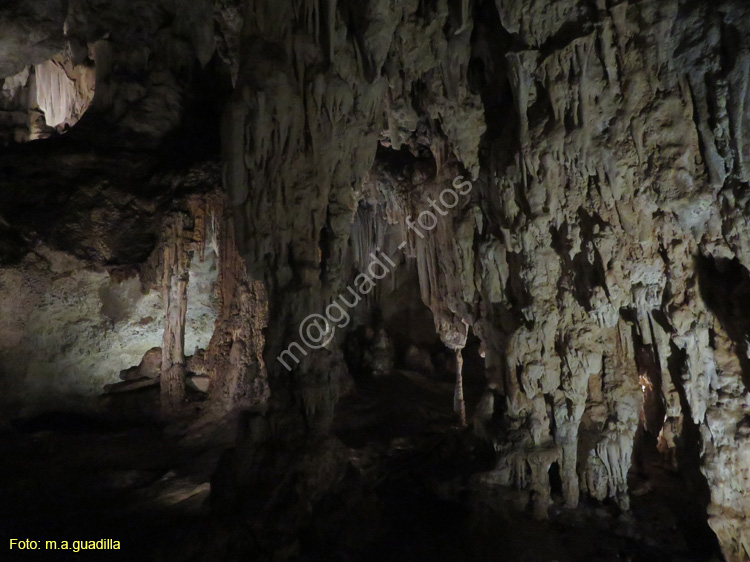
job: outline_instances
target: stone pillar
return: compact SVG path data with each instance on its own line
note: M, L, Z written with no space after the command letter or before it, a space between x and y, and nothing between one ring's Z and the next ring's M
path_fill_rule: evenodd
M163 251L163 270L162 287L165 316L165 322L162 346L161 387L161 408L163 416L172 416L178 412L185 400L185 357L184 346L187 305L187 289L191 256L190 245L191 240L184 237L185 215L178 214L169 222L167 239Z

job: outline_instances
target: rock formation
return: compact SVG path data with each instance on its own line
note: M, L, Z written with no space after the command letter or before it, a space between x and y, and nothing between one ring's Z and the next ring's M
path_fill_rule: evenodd
M408 144L415 158L429 149L439 172L431 178L398 178L379 184L386 217L413 215L463 168L477 180L478 193L424 240L404 231L418 264L424 302L432 308L438 331L447 343L460 348L469 324L485 344L487 372L508 427L494 437L504 483L534 489L537 512L546 512L548 468L559 459L566 503L574 508L581 492L597 499L614 498L624 510L629 505L627 481L643 397L641 377L659 385L661 403L670 405L665 420L649 431L671 433L684 415L703 428L702 467L712 489L711 524L721 539L727 560L743 559L747 510L740 461L719 459L747 448L742 432L748 396L738 358L732 367L728 358L744 355L741 329L733 339L701 294L700 260L726 260L728 269L746 262L737 208L743 189L744 50L727 57L725 43L737 41L746 16L742 6L696 7L675 2L629 5L497 2L495 15L486 4L471 44L471 27L446 5L431 8L415 4L390 12L379 2L350 14L339 4L341 16L357 23L352 41L358 64L347 63L344 46L337 45L335 30L317 27L319 4L301 5L299 13L259 3L246 40L286 45L287 73L252 63L254 91L244 89L241 71L233 127L241 118L252 159L237 173L230 158L229 190L237 204L247 199L256 216L248 222L248 262L265 264L275 291L296 293L330 295L337 290L342 232L337 226L343 196L350 200L373 150L331 150L337 109L348 114L347 127L334 140L368 129L373 107L370 95L387 78L383 101L389 124L380 139L394 150ZM296 204L312 210L313 229L294 226L298 213L264 222L265 209L286 209L287 193L296 193ZM487 136L477 98L468 91L468 70L472 62L483 71ZM288 336L304 315L324 307L325 299L307 299L302 312L271 311L271 317L289 319ZM431 51L415 48L416 25ZM264 247L267 227L284 234ZM480 145L486 147L486 168L476 163ZM318 186L296 187L302 178L316 178ZM307 379L320 358L300 367ZM331 170L354 170L350 177L331 177ZM373 82L367 92L357 90L361 80ZM330 121L329 137L315 130ZM330 70L315 75L315 60ZM738 468L732 478L717 466ZM280 22L300 21L300 27L286 28ZM335 159L345 155L357 158L344 164ZM267 193L282 198L270 207ZM307 126L310 140L299 140Z
M187 373L206 376L211 413L245 412L235 448L225 456L214 480L216 510L238 508L262 514L253 532L263 550L291 560L295 551L286 541L303 525L300 512L275 501L290 486L310 511L339 489L347 470L347 450L330 434L338 400L352 386L344 350L378 376L392 371L394 358L409 353L406 364L430 370L428 353L388 335L389 303L414 280L438 341L452 355L456 411L493 453L492 485L527 490L523 503L539 520L548 517L552 491L550 472L558 469L562 496L572 514L582 498L630 510L629 480L645 453L655 451L674 474L711 491L706 516L727 562L750 560L750 243L750 87L750 7L737 0L706 3L683 0L404 0L267 0L128 3L122 1L18 2L5 11L0 42L0 139L10 147L0 158L0 309L11 321L0 327L0 375L44 387L27 350L62 345L61 355L102 385L140 362L147 350L161 346L160 386L165 413L179 412L188 399ZM116 341L137 339L100 380L90 362L68 354L93 326L83 321L66 342L46 332L28 311L56 316L66 295L85 304L81 316L111 321ZM276 358L300 338L302 322L327 310L366 270L376 252L393 260L396 269L348 309L346 324L326 320L326 342L301 349L291 370ZM205 251L215 259L214 325L187 347L185 331L195 327L190 292ZM472 337L480 342L488 386L472 420L466 420L463 351ZM346 340L361 324L372 331L372 338ZM22 301L11 285L31 284Z

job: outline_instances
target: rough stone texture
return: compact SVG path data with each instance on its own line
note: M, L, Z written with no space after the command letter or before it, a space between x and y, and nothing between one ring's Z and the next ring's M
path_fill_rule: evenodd
M81 50L81 45L88 46L96 65L97 92L92 108L96 113L105 115L107 120L116 130L148 138L160 139L181 125L184 116L200 89L197 81L198 65L205 67L211 59L216 48L212 4L205 0L177 3L167 0L154 2L111 0L103 1L77 0L70 3L65 24L66 36L72 49ZM218 80L214 85L220 90L221 86Z
M145 351L160 344L163 314L153 292L163 288L155 282L155 267L141 267L160 241L164 219L192 194L212 191L217 185L218 107L229 83L229 71L212 62L215 45L212 3L139 2L75 0L68 2L5 2L0 10L3 33L1 62L4 66L3 108L12 114L9 140L17 142L51 136L56 132L44 122L46 116L62 133L91 103L90 111L62 137L21 145L12 142L2 153L0 171L0 273L11 280L1 296L9 314L6 326L17 335L3 341L4 375L21 382L14 390L15 401L34 384L26 409L55 406L68 397L67 405L102 388L114 372L138 364ZM213 251L183 274L187 287L186 352L193 353L198 339L207 348L216 315L213 285L219 265ZM46 253L66 266L59 272L45 272ZM13 287L16 280L29 284L31 290L18 297L24 286ZM108 283L123 295L108 297ZM96 92L91 100L95 64ZM49 341L31 342L45 333ZM3 120L0 135L7 135ZM121 354L117 346L128 346Z
M149 378L154 379L159 377L161 372L162 351L160 347L156 347L148 350L144 355L141 361L138 365L122 371L121 370L120 377L123 381L134 380L142 378Z
M270 396L263 354L265 340L264 331L268 323L267 311L268 307L267 293L262 282L250 278L244 261L238 253L235 237L234 220L223 204L213 210L212 219L214 237L212 241L220 258L218 283L219 311L213 335L205 358L198 368L201 372L209 374L214 382L211 388L213 404L221 411L230 411L236 409L264 409Z
M470 33L460 20L460 10L452 10L444 0L429 6L417 1L397 2L379 0L365 3L307 0L301 2L258 0L248 2L240 46L241 56L235 92L225 114L223 130L224 179L235 219L238 247L247 264L249 277L265 281L269 305L264 355L271 395L267 416L254 419L217 475L217 481L241 494L217 494L218 504L246 499L270 517L259 516L255 536L275 547L288 541L299 523L293 511L284 517L290 522L281 529L262 522L278 518L268 488L282 495L286 481L294 481L295 452L310 435L327 434L345 374L340 335L324 349L311 350L291 374L275 359L297 337L300 322L311 313L321 313L345 286L350 274L349 240L363 179L375 160L379 140L394 147L420 127L412 117L409 94L423 88L432 92L423 98L426 109L444 125L445 135L435 132L433 149L437 155L461 153L478 173L477 153L482 132L480 99L459 82L468 62ZM268 483L269 466L286 475ZM477 124L470 134L460 128L459 122ZM445 138L456 139L456 148L448 151ZM420 126L437 132L438 125L424 122ZM430 143L423 149L431 155Z
M388 117L379 140L394 152L405 146L416 160L431 153L435 170L425 178L400 170L389 182L375 181L385 220L395 224L418 213L465 168L476 181L475 193L424 239L408 234L410 255L417 260L423 297L446 344L461 349L469 324L483 341L494 412L503 419L502 429L487 431L497 450L500 482L530 488L535 511L543 517L549 495L548 468L559 461L567 504L575 507L581 493L629 507L627 480L647 385L658 392L666 417L648 431L663 432L662 449L667 455L687 416L702 429L702 469L712 490L711 521L729 561L747 557L746 435L747 375L743 375L746 335L734 314L723 319L702 293L701 260L720 260L719 279L748 263L745 220L747 59L743 31L748 25L745 5L733 2L705 5L685 2L597 3L502 0L478 4L473 44L464 12L442 3L299 4L250 2L236 95L225 130L226 179L248 263L271 286L271 328L266 357L273 359L307 313L320 311L341 285L341 245L349 234L338 225L352 220L358 184L374 156L370 139L379 109ZM324 379L311 373L325 371L330 352L320 350L279 386L271 372L271 394L301 393L308 419L330 410ZM471 82L483 95L486 130ZM275 53L272 64L260 52ZM348 27L348 40L337 30Z
M358 5L332 2L272 3L260 1L248 3L241 49L243 55L235 95L225 115L224 137L225 179L237 223L238 242L252 276L264 279L269 290L270 316L282 321L270 324L266 355L273 398L280 400L282 410L290 394L303 402L306 424L325 430L332 414L337 384L330 380L331 362L341 363L341 354L333 346L318 351L290 375L280 370L275 358L295 336L300 322L311 312L321 311L342 288L348 274L345 251L363 177L373 162L385 110L388 126L383 142L396 147L419 127L411 106L410 91L423 88L430 94L419 97L431 118L441 123L445 136L434 134L434 143L423 148L443 157L446 139L455 140L455 153L464 157L475 175L478 171L477 152L483 129L479 96L472 96L462 82L469 56L470 22L464 22L442 1L427 7L417 2L397 3L382 1ZM470 133L458 125L472 125Z
M63 49L65 43L63 26L66 16L65 6L67 3L62 0L42 0L31 2L20 0L10 0L4 3L0 12L0 79L17 74L30 64L38 64L48 60Z
M598 499L616 498L624 509L628 504L627 478L645 385L656 387L667 414L653 432L664 431L662 450L668 451L685 415L702 428L702 468L712 492L711 525L717 533L727 560L745 560L748 555L746 532L750 505L745 486L748 443L740 430L747 415L747 376L741 365L745 345L735 320L724 318L711 301L717 294L705 284L716 278L741 294L743 280L731 278L748 258L741 242L743 227L737 220L739 194L746 192L743 148L746 122L743 48L728 55L721 47L739 40L734 31L746 24L745 6L728 2L718 6L695 6L680 2L598 3L595 10L581 2L497 2L500 23L515 44L501 61L488 46L476 45L486 64L504 67L513 95L514 119L499 126L487 175L482 180L482 207L488 224L484 234L473 241L477 261L487 273L473 281L480 294L479 315L468 319L485 342L488 376L505 400L495 401L513 431L531 436L498 441L502 467L525 458L531 469L532 489L536 462L551 440L561 449L561 471L566 499L575 506L580 491ZM503 324L508 310L520 325L510 332ZM705 274L703 260L722 262L711 274Z
M120 371L140 363L151 347L161 346L164 316L160 294L157 290L143 291L138 275L123 278L93 267L68 255L40 246L15 266L0 268L0 316L4 319L0 328L0 371L8 386L2 397L3 418L31 414L45 409L66 408L80 409L94 407L92 399L101 392L105 384L118 382ZM190 356L198 349L207 347L213 332L217 311L212 292L217 273L209 268L214 259L206 259L205 267L193 269L189 286L185 350ZM156 376L154 372L141 368L139 376Z
M200 144L202 101L224 106L220 164L230 209L217 211L221 312L210 348L193 361L193 370L212 377L211 393L221 411L238 405L255 410L216 478L226 488L216 501L248 501L260 515L287 517L282 531L261 522L256 534L279 560L295 554L282 548L300 526L298 505L286 512L270 500L298 476L304 484L322 463L321 490L335 489L345 454L327 435L345 377L341 332L323 349L311 350L290 373L275 358L298 337L301 319L324 311L378 246L391 256L406 241L399 267L415 269L421 298L444 345L460 353L472 331L481 340L489 386L474 417L474 432L493 446L496 465L488 481L530 491L521 495L538 518L546 517L550 496L549 469L557 462L566 505L574 509L582 495L629 509L628 474L648 432L669 466L682 473L699 466L711 493L708 515L728 562L750 557L750 383L748 301L750 290L749 127L750 9L744 2L528 0L406 0L261 0L176 3L77 0L61 15L56 2L41 2L35 17L26 2L11 2L4 13L1 52L8 99L24 104L25 68L50 59L67 47L77 64L87 52L96 65L96 93L89 110L69 134L40 146L14 146L0 157L0 249L6 277L42 267L29 249L39 240L83 264L63 268L72 278L91 267L140 265L153 252L174 202L215 187L218 169L181 148ZM462 192L457 205L422 235L405 227L450 188ZM32 348L22 346L24 330L6 328L9 351L24 366ZM389 294L384 285L363 303L362 319ZM93 308L99 285L77 292ZM166 288L151 265L149 288ZM321 495L309 485L299 495L316 502ZM206 97L202 83L218 84L219 94ZM10 104L8 123L17 128L19 116ZM159 343L144 336L140 353ZM28 334L46 334L41 319ZM112 372L139 363L137 354ZM31 49L30 32L45 39Z
M714 73L731 72L740 61L721 61L711 25L699 32L689 26L712 18L674 5L621 6L599 13L601 32L568 38L567 46L544 54L531 50L507 53L508 81L513 89L518 124L504 124L506 133L518 130L516 160L506 165L507 138L495 140L493 168L482 194L488 233L482 233L482 225L460 232L465 222L452 221L452 232L442 240L437 230L434 254L442 263L440 275L424 271L436 298L424 295L438 317L441 309L458 310L484 339L492 388L506 398L499 403L512 433L494 437L501 455L499 471L511 471L503 481L534 489L546 485L546 470L556 457L548 455L540 470L535 468L552 438L561 449L563 488L569 505L577 504L580 489L596 498L616 497L623 508L628 506L627 478L641 401L638 385L656 385L666 411L661 438L666 455L682 427L681 404L704 429L703 468L712 490L711 524L717 532L728 560L741 560L747 557L745 476L747 388L740 362L745 332L730 318L722 319L707 298L727 290L710 287L700 299L695 287L702 284L699 254L745 260L735 217L734 202L743 175L727 145L743 143L743 134L722 144L727 155L719 162L710 153L717 152L700 119L742 123L745 91L718 90L714 100L693 90L674 63L688 32L698 35L703 54L715 57ZM532 47L553 39L545 21L532 24L518 20L523 11L507 4L500 7L502 22ZM444 252L452 238L470 257L476 247L482 276L465 281L469 269ZM733 291L742 291L742 276L728 262L714 274L740 276L726 281ZM465 309L476 287L480 293L478 315ZM644 29L627 20L639 17L655 22ZM715 107L719 117L695 110L696 105ZM465 288L467 293L457 300L451 287ZM711 204L718 193L732 203ZM522 323L510 327L508 311ZM730 117L723 108L733 106L740 112ZM731 339L721 335L725 329L735 331ZM726 6L728 19L738 17Z

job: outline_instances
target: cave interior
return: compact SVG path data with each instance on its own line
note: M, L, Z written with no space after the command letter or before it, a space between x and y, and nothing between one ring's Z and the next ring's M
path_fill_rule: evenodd
M0 559L12 561L301 562L587 562L750 562L750 3L731 0L3 0L0 10Z

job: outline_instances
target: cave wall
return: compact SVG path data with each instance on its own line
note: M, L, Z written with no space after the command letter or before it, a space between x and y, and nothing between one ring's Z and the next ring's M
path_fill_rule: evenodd
M220 183L218 116L225 92L232 88L227 41L232 39L215 26L215 21L231 31L236 13L228 6L202 2L135 2L116 0L102 2L46 0L42 2L9 1L0 8L0 81L0 138L5 146L0 157L0 267L3 331L0 372L10 388L3 398L3 418L31 414L43 408L88 408L106 384L117 382L120 371L138 365L148 349L161 346L165 326L158 259L168 241L164 239L165 223L188 210L193 195L214 192ZM218 259L218 249L205 241L186 271L187 307L184 350L189 355L208 348L221 307L219 273L226 265Z
M581 494L629 507L627 479L648 373L660 373L659 397L666 413L660 429L662 451L679 448L685 416L701 428L701 466L712 491L710 521L729 561L747 557L747 441L748 389L742 366L745 335L715 313L701 293L700 258L748 261L746 238L747 47L743 44L748 12L742 3L535 1L498 0L493 3L406 2L249 3L236 96L225 129L226 177L250 269L266 279L271 290L271 328L266 355L269 366L308 313L322 311L341 285L342 252L359 187L375 156L374 139L394 151L406 146L415 157L431 153L436 168L431 178L398 178L381 198L397 219L416 214L457 176L476 181L474 194L426 240L403 231L419 268L423 299L431 308L442 340L460 349L469 324L482 340L490 385L487 404L494 404L475 423L483 428L499 410L504 423L489 430L498 454L498 471L504 483L531 489L535 513L544 516L549 495L548 468L559 461L567 505L575 506ZM335 347L307 358L293 374L276 371L277 392L301 395L307 417L323 425L335 398L327 365L337 360Z
M345 252L364 174L373 166L378 139L398 149L417 125L418 116L409 94L425 89L421 111L439 121L454 147L436 136L434 145L426 149L438 159L457 153L477 175L479 140L484 129L480 97L470 94L461 79L469 56L470 22L462 20L465 6L411 2L372 2L360 5L332 2L275 3L260 1L248 3L241 43L241 59L235 95L226 112L223 136L226 187L237 219L238 243L253 276L264 279L269 289L271 323L265 351L273 395L282 402L303 402L305 424L326 430L336 398L337 375L331 375L331 364L342 362L335 344L319 351L290 374L282 370L275 358L292 340L302 319L326 307L348 279ZM472 126L469 133L460 126Z
M96 397L101 394L105 385L120 382L120 372L138 364L149 349L161 346L164 323L164 308L159 290L144 290L137 273L126 277L109 274L67 254L44 247L40 247L14 267L0 268L0 316L4 319L0 331L0 371L5 389L2 396L3 420L47 410L88 410L96 407ZM213 333L217 310L215 287L217 276L216 257L210 250L202 264L198 259L191 269L188 292L185 350L190 357L198 350L207 348Z
M700 427L702 468L712 492L709 523L717 533L728 561L748 557L745 455L749 445L743 431L748 409L747 378L741 365L744 345L729 321L721 318L706 298L700 263L702 258L747 261L743 195L747 190L743 150L747 120L744 51L737 31L747 25L745 7L732 2L713 7L677 2L627 4L540 3L497 2L499 22L515 44L500 62L490 50L477 51L487 62L504 66L513 94L515 122L504 130L515 134L516 145L509 152L504 138L494 142L481 205L490 225L476 255L478 263L499 263L501 275L475 279L483 298L477 332L484 334L489 375L500 390L507 424L499 441L500 467L509 483L534 488L543 500L550 446L559 450L565 497L574 506L582 492L600 500L610 496L627 508L627 478L642 397L641 378L652 368L661 373L661 398L667 411L661 428L663 451L686 444L665 436L679 434L684 416ZM524 320L509 337L495 337L504 307ZM526 481L526 465L531 466L531 482Z

